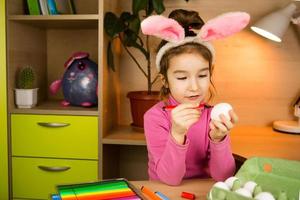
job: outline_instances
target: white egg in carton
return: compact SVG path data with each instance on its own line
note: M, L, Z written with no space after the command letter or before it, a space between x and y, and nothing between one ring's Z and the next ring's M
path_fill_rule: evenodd
M257 200L275 200L274 196L269 192L263 192L261 186L260 186L256 183L254 181L250 181L246 182L242 187L242 185L239 179L239 178L232 176L234 177L230 177L223 182L220 181L215 183L213 186L214 187L228 191L231 191L245 197ZM279 196L278 200L282 200L287 199L285 193L283 192L281 196ZM220 194L217 199L219 200L224 199L226 198L226 194ZM209 196L209 200L213 200L212 195L210 190Z

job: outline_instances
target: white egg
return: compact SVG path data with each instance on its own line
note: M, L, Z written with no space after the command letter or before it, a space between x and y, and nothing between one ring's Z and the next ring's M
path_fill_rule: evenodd
M227 119L230 119L229 111L233 108L232 107L230 104L226 103L220 103L216 105L215 105L212 110L211 113L211 119L214 120L219 121L223 121L220 118L220 114L224 114Z
M228 190L230 190L228 186L228 185L223 182L219 182L221 181L217 182L212 186L215 187L226 190L230 191Z
M248 190L252 195L254 191L254 190L257 185L254 181L249 181L245 183L243 187L244 188Z
M240 189L235 190L235 192L243 196L247 197L252 198L252 194L247 190L243 188L238 188Z
M227 184L227 185L231 190L233 186L233 185L236 180L238 180L238 178L233 176L231 177L230 177L225 180L225 184Z
M267 192L262 192L258 194L255 196L255 199L257 200L275 200L275 199L271 193Z

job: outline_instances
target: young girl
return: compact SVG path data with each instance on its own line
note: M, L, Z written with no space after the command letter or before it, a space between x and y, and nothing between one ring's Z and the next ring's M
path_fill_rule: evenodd
M235 162L230 147L228 133L237 121L237 116L233 110L229 111L231 119L227 119L225 116L221 115L222 122L210 120L211 107L204 103L209 100L212 95L211 88L211 78L213 70L214 58L214 50L212 45L208 41L224 37L239 31L247 25L249 21L249 14L240 12L230 13L218 17L205 24L196 11L176 10L170 14L169 18L161 16L153 16L149 17L142 22L141 27L144 34L154 35L164 39L161 44L156 59L156 64L162 79L163 86L161 89L161 94L164 100L155 105L144 114L144 127L148 151L148 172L151 180L159 180L170 185L179 185L182 179L191 178L204 178L211 177L216 180L224 180L234 174L235 170Z

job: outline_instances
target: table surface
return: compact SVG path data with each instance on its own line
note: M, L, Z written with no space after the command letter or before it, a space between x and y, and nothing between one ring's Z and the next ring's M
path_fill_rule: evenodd
M300 135L294 134L288 134L275 131L271 127L247 126L238 126L233 128L230 134L231 143L232 151L233 153L243 157L248 158L256 156L267 157L272 157L285 159L296 160L300 160Z
M300 135L290 134L281 133L273 130L272 127L238 126L232 130L230 134L232 151L236 154L241 156L245 158L250 158L256 156L269 157L273 157L294 160L300 160ZM144 185L154 192L156 191L160 191L172 200L184 200L180 196L183 191L192 193L196 195L196 199L206 199L207 194L215 182L211 179L192 179L188 180L184 180L179 186L169 186L160 182L156 181L132 181L133 185L139 188Z
M161 192L171 200L183 200L183 198L181 198L181 194L183 191L195 194L196 198L197 199L201 200L205 200L207 194L215 182L211 179L190 179L188 180L183 180L181 184L178 186L170 186L157 181L131 181L132 184L138 188L141 188L141 186L145 186L154 192L157 191Z

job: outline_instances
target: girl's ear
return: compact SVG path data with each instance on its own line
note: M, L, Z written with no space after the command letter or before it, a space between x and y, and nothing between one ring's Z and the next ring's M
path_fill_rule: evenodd
M230 12L217 16L217 17L210 20L202 27L198 35L202 40L207 41L224 38L240 31L247 26L250 20L250 16L248 13L244 12Z
M141 29L144 35L152 35L160 38L170 42L179 42L183 40L185 36L184 30L183 28L176 20L159 15L154 15L148 17L142 21L141 25Z

